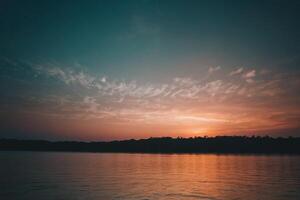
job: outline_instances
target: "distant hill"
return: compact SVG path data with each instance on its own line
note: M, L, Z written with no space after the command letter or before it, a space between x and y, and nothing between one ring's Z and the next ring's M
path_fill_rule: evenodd
M219 136L215 137L205 137L183 138L174 138L168 137L133 140L135 139L128 140L105 142L87 142L65 141L60 141L56 142L40 140L28 140L6 139L0 139L0 150L27 151L57 151L80 152L115 152L148 153L206 153L235 154L300 154L300 138L298 137L281 138L263 137L227 136Z

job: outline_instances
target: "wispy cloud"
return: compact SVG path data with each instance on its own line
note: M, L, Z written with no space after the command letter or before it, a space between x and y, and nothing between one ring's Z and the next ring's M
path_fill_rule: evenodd
M272 84L272 80L268 81L261 81L255 85L251 84L251 86L242 85L238 80L228 80L224 79L200 81L189 77L177 77L170 81L162 84L144 83L139 83L135 80L125 81L114 80L102 75L94 76L88 74L81 71L76 72L76 71L61 68L56 66L52 67L46 66L42 67L40 66L36 69L41 73L45 73L49 76L62 80L67 85L74 84L74 85L78 84L86 88L86 90L93 90L98 97L109 97L116 102L123 103L125 99L130 99L130 101L135 101L138 99L148 99L157 98L165 100L169 98L176 99L188 99L196 101L205 101L212 100L209 98L214 96L215 100L222 99L226 99L225 96L231 95L240 97L241 95L246 97L266 95L273 96L278 94L280 84L277 83L276 88L270 88ZM241 74L243 79L248 83L254 83L254 79L256 76L256 70L250 70L242 74L244 69L240 68L230 72L230 75L234 75ZM220 70L220 66L215 68L210 68L210 72Z
M254 82L254 78L256 75L256 70L251 70L243 74L243 78L245 79L247 83L253 83Z
M250 78L254 78L256 75L256 71L254 70L252 70L247 72L242 76L247 79Z
M58 66L46 65L32 65L37 71L37 72L46 74L46 75L57 78L67 84L74 84L76 83L81 85L85 87L90 87L92 86L94 81L95 81L95 77L94 77L83 72L82 71L78 72L67 68L68 69L64 69Z
M209 67L208 71L209 73L213 73L217 71L221 70L221 66L218 66L214 67Z
M243 67L239 68L229 73L230 76L232 76L240 74L243 72Z
M266 118L264 114L269 112L269 110L281 112L296 106L292 104L300 97L292 93L299 90L300 83L297 77L286 74L269 73L267 77L259 73L257 74L255 69L240 68L204 79L200 77L196 79L191 77L179 77L155 83L150 83L133 80L120 80L101 74L92 74L82 69L71 69L55 63L42 65L32 64L33 73L48 80L48 84L58 87L55 83L59 80L63 85L64 93L56 93L55 89L48 95L43 94L28 98L26 105L30 105L27 111L36 114L41 114L58 119L99 120L103 123L113 123L126 124L130 123L145 124L161 124L173 126L180 125L195 131L199 125L202 130L220 130L224 127L236 127L240 130L257 125L256 127L265 128L272 125L280 126L279 120L275 117ZM221 69L220 67L210 68L209 73L213 73ZM295 118L299 118L297 112ZM71 91L76 91L75 95Z

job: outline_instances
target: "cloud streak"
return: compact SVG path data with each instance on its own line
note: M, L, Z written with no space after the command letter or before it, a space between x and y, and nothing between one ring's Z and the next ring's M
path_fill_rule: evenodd
M243 68L242 66L241 68L239 68L229 73L231 74L228 75L232 76L237 75L242 73L244 69Z
M34 115L63 120L81 120L85 122L96 120L100 123L118 127L127 126L150 126L169 127L169 130L183 130L194 132L199 129L203 133L212 133L233 131L268 130L273 127L284 128L297 128L297 120L300 114L292 110L300 110L297 101L300 97L293 92L299 91L300 83L297 76L277 73L257 74L255 69L241 68L206 78L178 77L160 82L155 83L139 82L135 80L120 80L101 74L91 74L81 69L75 70L55 64L49 64L43 65L31 64L32 72L36 78L47 79L49 87L58 87L57 82L63 83L64 93L58 93L56 88L47 94L24 97L23 105L27 105L27 108L22 107L22 112ZM289 111L294 113L289 119L277 114L267 115L268 112L285 113ZM222 68L211 68L207 73L211 74ZM208 74L203 74L204 77Z

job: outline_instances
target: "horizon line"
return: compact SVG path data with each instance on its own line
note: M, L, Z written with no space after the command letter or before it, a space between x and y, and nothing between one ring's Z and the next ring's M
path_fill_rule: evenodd
M2 140L8 140L27 141L36 141L55 142L80 142L84 143L103 142L113 142L132 141L136 141L154 139L207 139L226 138L260 138L279 139L296 139L300 138L300 136L291 136L293 135L286 136L282 136L262 135L248 135L250 136L244 135L221 135L209 136L206 135L202 136L196 136L184 137L180 136L174 137L170 136L152 137L152 136L145 138L137 138L123 139L103 140L78 140L74 139L66 140L62 140L40 139L35 139L15 138L0 138L0 142Z

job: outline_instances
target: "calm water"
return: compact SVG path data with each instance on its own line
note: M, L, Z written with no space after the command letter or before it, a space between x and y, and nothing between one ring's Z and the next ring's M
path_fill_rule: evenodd
M264 200L275 199L281 200L290 199L300 200L300 157L296 156L249 156L227 155L188 155L135 154L83 153L20 152L0 152L0 199L60 199L65 200L86 199L90 200L97 199L103 200L116 199L202 199L222 200L227 199L233 200L238 199L248 200L260 199Z

